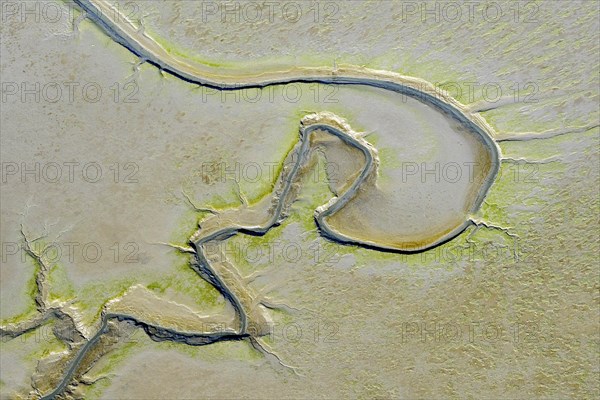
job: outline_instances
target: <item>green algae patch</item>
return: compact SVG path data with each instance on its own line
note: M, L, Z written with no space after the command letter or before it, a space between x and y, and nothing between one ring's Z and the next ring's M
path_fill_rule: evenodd
M324 65L333 65L332 61L317 54L312 55L305 53L299 56L298 55L288 56L283 55L277 56L264 56L257 60L253 60L249 62L242 60L227 61L222 59L218 60L212 59L206 56L202 56L196 51L182 47L165 38L165 36L157 32L150 27L144 26L145 33L170 54L206 67L207 73L223 73L223 71L230 71L241 75L245 73L253 73L273 70L273 68L290 68L295 66L299 62L304 66L320 67Z
M12 354L17 350L20 358L24 361L35 366L39 360L46 358L52 353L59 353L68 350L65 344L55 337L53 330L54 325L54 321L50 320L32 330L24 333L18 337L10 340L4 340L0 341L0 352L3 354Z
M209 200L207 201L207 205L211 207L217 211L222 211L228 209L237 207L240 205L240 201L237 197L233 188L229 192L228 199L219 194L215 194L211 196Z
M392 178L389 176L388 171L391 169L401 168L402 164L396 150L392 148L378 148L378 155L380 162L379 170L378 183L385 184L393 184Z
M519 217L518 205L531 208L537 203L537 196L532 190L532 185L538 186L542 183L560 179L566 171L566 164L559 161L545 164L534 164L525 162L515 163L505 161L502 164L498 175L478 213L484 221L497 225L518 227L517 221Z
M28 361L37 361L48 357L50 354L62 352L68 350L68 347L53 334L52 330L53 322L49 321L30 332L24 334L18 339L25 343L31 343L35 342L38 346L35 350L28 354L25 359Z
M22 322L24 322L31 319L37 314L37 310L34 304L32 305L31 305L29 309L25 312L12 317L9 317L0 321L0 325L15 324ZM33 299L31 303L34 303Z
M37 288L36 277L40 270L38 263L28 256L26 259L30 261L28 263L31 267L32 273L27 281L23 291L27 300L25 310L14 316L6 318L2 318L0 324L4 325L7 324L22 322L31 318L37 311L37 306L35 302L35 298L37 293Z
M406 55L401 58L401 60L396 59L394 64L399 64L403 66L394 70L401 75L420 78L433 83L436 92L431 93L431 89L423 87L424 91L436 96L438 92L445 91L462 104L468 104L482 98L476 97L468 90L470 84L477 81L477 77L473 74L467 74L463 71L453 70L448 70L448 64L442 61L432 60L426 63L415 61L412 56ZM481 93L481 90L475 90L473 94ZM375 64L371 68L378 68ZM392 56L397 58L397 54Z
M159 277L154 278L145 286L150 290L157 294L163 294L168 291L172 291L184 294L190 297L199 308L213 307L221 304L223 299L219 292L196 273L191 267L192 255L180 252L173 248L172 255L173 261L167 271ZM198 230L198 226L208 213L188 210L181 214L176 224L177 228L171 234L171 243L183 246L187 246L192 235ZM218 202L212 202L211 207L218 209L226 208L222 203L222 207L217 207Z
M333 196L327 183L328 178L326 173L325 160L321 157L317 157L313 170L303 177L301 194L292 205L289 211L290 215L278 226L271 229L261 236L239 234L227 240L224 244L228 257L243 274L250 274L261 268L270 265L284 265L286 261L285 249L294 246L295 252L298 245L305 244L317 238L317 228L313 217L315 209L326 202ZM292 243L283 238L287 229L295 224L300 225L306 234ZM304 255L314 254L314 250L300 252Z
M175 229L171 232L170 239L171 243L184 246L188 243L192 235L196 232L201 221L206 217L207 213L205 212L200 212L188 209L179 216L175 224Z
M213 343L207 346L190 346L185 344L174 342L161 342L157 344L157 348L161 350L174 350L180 353L195 359L200 359L207 362L222 362L226 360L248 361L259 360L263 358L262 354L252 348L252 347L247 341L227 342L222 341Z
M88 399L101 399L103 392L111 385L111 377L110 373L123 363L129 356L133 354L136 349L141 348L141 345L137 341L133 341L124 344L118 348L111 351L100 359L101 366L99 367L95 366L92 371L94 376L103 377L103 379L98 380L93 384L89 388L85 393L85 397Z
M158 279L147 284L146 287L150 290L158 294L163 294L168 290L188 295L201 310L208 307L215 307L221 304L223 301L222 297L218 290L211 285L202 278L191 268L190 263L189 255L179 253L177 256L178 262L170 271L166 273Z
M532 103L539 95L534 93L531 100L527 100L529 104L525 102L525 98L530 99L524 94L515 94L515 96L522 101L511 104L506 104L501 107L489 110L481 113L489 124L500 134L510 132L534 132L541 133L561 127L581 127L589 125L591 121L597 120L599 113L596 111L590 114L584 114L574 117L562 113L556 116L557 119L548 119L543 116L549 112L555 113L564 108L565 102L564 98L552 99L544 99L534 104ZM524 108L524 103L529 107ZM528 93L527 88L523 90ZM539 112L543 110L547 112Z
M166 51L171 54L194 62L208 67L217 68L237 68L237 63L235 64L220 63L201 58L200 56L182 48L155 32L151 28L145 27L145 32Z
M29 320L35 316L38 313L34 298L35 298L35 288L32 292L28 290L28 292L31 296L29 298L27 307L25 311L17 315L8 318L4 318L0 321L0 325L15 324ZM35 281L35 277L33 280Z
M48 296L50 301L57 300L68 300L74 298L76 294L74 286L69 278L65 267L59 264L55 264L50 270L48 276L48 283L49 289Z
M543 139L537 139L521 141L505 141L499 143L502 153L506 157L522 158L530 160L541 160L558 155L570 155L566 152L572 146L574 137L579 141L588 140L597 140L599 128L594 128L580 133L571 133Z
M282 130L286 132L279 141L282 144L273 152L277 155L281 155L273 168L272 173L262 173L261 179L257 182L250 182L246 179L239 182L242 193L246 194L249 205L254 205L271 195L277 181L283 170L286 160L298 142L300 121L307 113L301 110L296 110L287 120L287 126Z
M149 290L160 293L164 293L165 290L167 286L165 285L161 282L155 282L151 283L146 286Z
M81 312L83 322L86 326L90 326L95 321L99 319L104 305L108 300L121 296L132 286L138 281L139 277L133 276L120 279L115 279L102 282L88 284L78 289L75 304Z
M273 248L275 244L280 242L281 231L277 229L270 229L264 236L242 235L237 235L223 243L224 249L230 262L232 262L237 270L243 275L249 275L266 266L273 262L270 261L274 259Z
M294 222L300 224L307 231L314 231L316 227L313 217L315 209L326 203L334 196L329 186L329 182L330 178L327 174L327 167L325 157L318 156L315 163L312 168L303 179L301 192L297 199L291 207L291 214L287 222L288 224Z

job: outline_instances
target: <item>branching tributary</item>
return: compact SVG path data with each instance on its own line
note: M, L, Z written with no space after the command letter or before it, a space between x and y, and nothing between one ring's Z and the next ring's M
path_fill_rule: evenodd
M2 328L2 335L13 338L38 327L53 318L69 326L76 334L64 340L70 347L71 355L54 389L49 393L36 393L46 400L62 395L70 384L77 381L96 359L90 355L106 335L110 335L110 321L126 322L143 329L154 340L166 340L193 345L201 345L228 340L249 340L253 346L284 365L278 356L268 350L259 340L268 328L269 321L265 306L253 294L227 259L207 253L208 248L239 233L263 235L284 219L300 188L303 169L309 166L311 154L311 136L325 134L339 139L342 144L360 152L364 158L361 169L352 175L353 179L344 190L315 212L315 220L321 234L336 242L367 246L376 250L399 251L403 250L349 236L329 225L325 219L336 213L353 200L363 184L377 179L378 153L363 137L335 122L335 116L326 113L312 116L312 122L301 125L299 142L288 156L287 165L281 171L264 218L250 223L242 218L209 218L190 240L190 248L179 248L192 254L192 268L219 291L235 309L236 326L217 332L189 332L157 326L128 315L104 310L96 333L88 338L78 330L74 319L63 309L49 307L45 301L47 267L37 254L30 253L38 265L36 304L40 315L33 320L11 328ZM454 119L484 142L494 162L470 210L478 210L498 171L499 149L490 135L490 128L480 116L471 114L455 100L442 94L434 95L420 91L424 81L391 73L350 66L335 68L299 68L256 75L224 76L191 64L169 53L103 0L75 0L84 13L114 40L129 50L143 61L188 82L221 90L238 90L248 88L262 88L272 85L315 82L328 85L369 86L416 98ZM473 224L471 219L465 218L464 222L439 239L412 251L422 251L449 240Z

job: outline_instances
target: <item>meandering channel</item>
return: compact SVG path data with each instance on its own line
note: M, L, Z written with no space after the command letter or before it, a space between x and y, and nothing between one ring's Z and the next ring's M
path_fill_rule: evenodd
M453 238L473 223L466 217L464 222L433 242L409 250L349 236L330 226L326 219L345 207L354 198L366 180L376 178L378 159L373 147L360 136L329 123L318 121L301 127L299 141L291 155L295 161L289 169L283 169L275 188L267 219L258 224L233 223L229 221L209 223L199 229L190 241L193 256L192 269L219 290L235 310L237 321L236 329L212 333L202 332L182 332L148 324L127 315L103 311L98 331L81 346L66 368L61 380L53 391L41 398L50 399L62 394L73 378L85 357L107 331L110 320L129 321L141 327L155 340L168 340L194 345L203 345L223 340L253 340L262 334L260 327L269 323L264 310L236 275L236 272L226 260L214 261L207 252L207 247L239 233L263 235L283 220L286 208L295 200L295 185L301 171L309 162L311 147L311 135L320 132L336 137L346 145L360 151L364 158L364 164L354 180L345 191L315 211L315 220L321 234L338 243L347 243L385 251L424 251ZM471 206L473 212L479 208L498 172L499 149L492 137L491 129L479 115L469 113L460 103L442 93L430 94L422 89L427 82L385 71L379 71L353 66L306 68L299 67L253 75L224 75L171 54L131 23L108 3L102 0L74 0L92 21L102 28L107 35L145 62L188 82L221 90L236 90L294 83L317 83L332 85L368 86L415 98L450 116L482 140L494 161Z

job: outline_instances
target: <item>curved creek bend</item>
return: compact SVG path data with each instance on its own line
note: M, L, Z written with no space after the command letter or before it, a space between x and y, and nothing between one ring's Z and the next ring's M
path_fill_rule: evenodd
M115 333L111 322L126 322L135 328L141 327L153 340L167 340L196 346L227 340L248 340L255 348L285 366L277 355L268 350L259 338L267 334L271 322L268 311L271 305L260 300L221 249L220 243L237 234L263 235L285 219L302 189L303 182L321 156L336 165L336 179L328 182L333 197L315 210L314 219L321 235L336 243L367 247L376 251L401 252L422 252L452 239L476 222L471 217L480 207L498 172L500 155L489 126L479 115L470 113L458 102L442 93L434 96L421 88L431 86L427 82L393 73L352 66L313 68L296 68L259 74L222 75L217 71L171 54L122 16L117 16L109 4L101 0L74 0L108 36L144 61L187 82L223 91L307 83L362 88L366 88L397 103L398 108L410 106L421 111L421 118L430 128L441 127L439 135L445 135L441 147L464 159L470 173L459 182L453 180L440 184L439 180L422 180L423 174L414 172L421 164L414 159L401 161L397 167L388 169L388 184L380 183L380 158L377 149L368 142L365 134L357 132L342 118L328 111L306 113L300 121L299 140L287 155L271 193L254 204L209 215L200 223L200 229L189 239L189 247L182 246L177 249L190 254L192 269L220 292L234 310L234 318L220 317L201 319L198 324L190 323L187 328L164 326L148 317L146 311L159 301L146 294L142 288L133 288L121 298L109 301L103 310L96 333L87 339L82 335L70 343L71 352L62 369L55 372L53 389L41 397L48 400L62 395L74 379L82 375L102 353L99 344ZM16 337L35 328L48 318L71 319L48 306L43 298L46 269L41 263L38 281L38 310L41 316L36 321L11 327L2 327L2 336ZM399 138L400 145L419 135L424 123L389 127ZM222 329L214 331L198 328L209 322L217 322ZM176 320L178 310L172 310ZM440 191L439 198L431 195Z

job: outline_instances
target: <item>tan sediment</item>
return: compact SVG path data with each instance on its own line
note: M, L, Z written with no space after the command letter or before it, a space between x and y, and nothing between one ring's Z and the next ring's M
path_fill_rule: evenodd
M133 321L146 329L147 333L157 340L173 340L195 345L208 344L222 339L225 334L238 339L250 338L254 345L257 337L267 334L271 319L257 294L252 292L235 267L219 248L207 256L207 246L220 242L240 232L263 234L284 219L301 189L301 181L311 165L305 157L318 147L332 159L338 160L344 180L329 185L335 197L315 211L315 219L322 233L338 242L396 251L420 251L434 246L455 236L472 223L469 214L479 206L494 178L497 166L491 165L484 175L490 179L480 182L467 209L457 211L451 225L422 237L396 237L380 227L382 218L388 219L389 208L368 204L374 199L386 202L377 186L379 160L376 149L342 119L328 112L308 115L301 122L301 136L306 132L315 134L304 138L290 153L272 195L253 205L215 215L204 220L200 229L190 240L195 246L197 262L193 267L208 281L218 288L236 310L235 319L219 316L212 318L198 315L184 306L163 300L141 287L133 287L121 297L108 303L103 312L101 326L95 336L87 341L68 368L61 383L48 397L61 393L76 372L103 339L112 319ZM146 61L187 81L224 90L234 90L246 87L260 87L297 82L313 82L373 86L412 96L423 96L423 101L471 125L488 147L491 159L499 154L491 129L479 115L472 113L460 103L424 80L400 75L395 73L349 65L330 67L299 67L260 73L226 74L170 53L103 0L75 0L86 10L91 10L96 22L102 25L112 37ZM224 324L224 329L214 336L202 325L208 321ZM330 137L333 132L336 139Z

